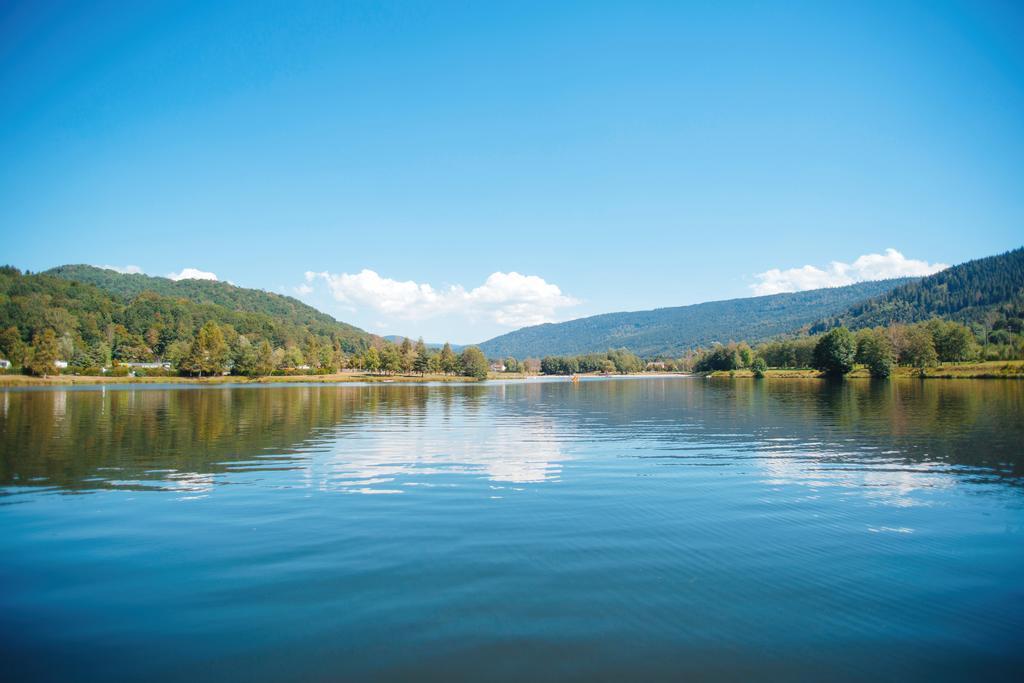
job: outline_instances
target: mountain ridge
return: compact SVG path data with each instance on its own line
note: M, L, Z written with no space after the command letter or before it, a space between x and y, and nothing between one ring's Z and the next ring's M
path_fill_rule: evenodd
M139 273L120 273L113 270L85 264L65 264L46 270L43 274L92 285L130 300L148 291L171 298L184 298L196 304L212 304L240 312L263 313L305 323L316 323L328 325L339 325L348 332L375 336L353 325L340 321L321 311L292 297L256 288L248 288L217 280L186 279L178 280Z
M561 355L600 352L612 348L625 348L644 357L677 355L695 347L733 340L762 341L778 335L796 332L825 318L839 314L855 304L911 282L914 277L864 282L838 287L698 303L692 305L600 314L558 323L550 323L523 328L485 341L479 345L489 357Z
M854 305L839 315L822 319L810 328L812 334L842 325L854 330L897 323L919 322L935 316L952 319L962 323L982 322L1000 310L1009 307L1014 309L1024 307L1024 246L1003 253L971 260L952 266L932 275L901 285L887 292Z
M337 367L343 354L360 352L384 341L358 328L336 320L290 297L208 281L177 281L134 274L124 274L88 266L63 266L40 273L23 273L13 266L0 267L0 354L20 368L30 356L29 352L41 342L47 354L78 367L98 368L114 362L151 362L164 359L180 361L204 338L218 348L224 343L242 357L258 346L267 363Z

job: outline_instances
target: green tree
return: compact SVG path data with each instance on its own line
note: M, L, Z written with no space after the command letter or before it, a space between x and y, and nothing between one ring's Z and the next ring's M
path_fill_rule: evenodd
M363 354L363 365L365 370L371 373L377 372L381 366L381 357L376 347L371 347Z
M432 374L440 374L442 371L441 357L440 353L429 353L429 372Z
M872 334L874 330L871 328L865 328L855 332L855 363L866 364L864 353L867 340Z
M504 360L505 371L511 373L516 373L521 371L520 364L516 358L510 356Z
M392 344L387 344L381 353L381 368L385 373L392 374L404 372L403 359L398 349Z
M232 370L233 374L244 375L256 375L256 350L248 338L243 335L239 335L231 346L231 354Z
M272 374L275 368L274 355L273 349L268 340L262 340L256 349L253 368L255 376L266 376Z
M914 325L907 330L905 337L905 344L903 362L919 370L936 365L938 361L938 356L935 348L933 336L926 327L919 325Z
M878 378L884 378L890 376L892 371L894 354L892 345L887 336L880 330L868 330L866 334L858 336L858 361L867 366L872 376Z
M846 327L839 327L831 330L822 336L814 347L814 367L828 375L841 376L853 370L856 347L853 334Z
M976 356L974 336L968 327L956 322L933 319L927 323L928 328L931 333L939 361L946 362L960 362L969 360Z
M293 368L298 368L306 364L306 360L302 352L299 348L293 344L287 346L284 350L284 362L286 367Z
M422 375L427 373L430 368L430 358L425 346L417 351L413 365L413 370Z
M322 366L320 355L321 355L321 347L319 342L314 335L308 333L303 346L303 354L305 361L311 368L316 369Z
M459 366L463 375L481 380L486 379L488 375L489 365L486 358L483 353L478 347L470 346L463 350L459 358Z
M750 346L745 342L740 342L736 347L737 356L739 360L739 367L748 367L753 363L754 354Z
M449 374L455 373L458 369L458 360L453 351L450 344L446 342L443 347L440 354L440 362L442 372Z
M411 341L404 337L398 349L398 360L399 370L404 373L408 373L412 370L416 355Z
M30 373L44 377L57 372L55 362L58 356L58 341L56 335L52 329L48 328L33 338L32 351L28 366Z
M0 356L11 362L12 367L20 368L25 367L29 350L22 340L18 328L12 325L0 332Z
M203 351L204 359L203 370L209 375L220 374L225 370L229 355L229 350L219 325L215 321L209 320L200 329L197 337Z
M767 369L767 362L760 356L755 356L751 362L750 367L755 378L763 378Z
M725 371L729 371L737 369L741 366L741 359L734 344L726 345L717 344L713 348L706 352L702 353L700 357L695 364L694 369L699 372Z
M192 346L190 342L182 341L175 341L168 346L165 357L174 367L183 372L190 372L185 366L188 361L190 352ZM109 347L106 347L108 356L106 362L102 365L109 365L110 361L109 356Z
M224 339L222 331L215 321L209 320L200 329L192 343L187 355L179 367L183 371L198 376L221 374L225 369L229 356L229 349Z

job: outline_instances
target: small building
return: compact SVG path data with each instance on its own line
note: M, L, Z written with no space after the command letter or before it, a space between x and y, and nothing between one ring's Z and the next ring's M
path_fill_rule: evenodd
M64 360L56 360L55 359L54 364L57 369L64 369L68 367L68 362Z
M646 364L646 370L666 370L666 363L659 361L651 361Z
M163 362L131 362L121 363L119 364L134 369L158 369L171 370L171 362L161 361Z
M12 365L10 361L5 359L0 359L0 369L9 369L13 366Z
M506 372L506 367L503 362L495 362L490 364L489 368L491 372Z

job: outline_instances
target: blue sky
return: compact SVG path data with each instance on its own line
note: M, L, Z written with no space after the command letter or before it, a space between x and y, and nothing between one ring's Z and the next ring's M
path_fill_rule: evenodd
M0 226L4 261L33 271L71 262L135 267L158 276L193 268L242 285L287 292L366 329L471 343L537 320L560 320L600 312L684 304L931 269L1024 244L1024 10L1014 2L746 3L388 3L48 3L37 0L0 6Z

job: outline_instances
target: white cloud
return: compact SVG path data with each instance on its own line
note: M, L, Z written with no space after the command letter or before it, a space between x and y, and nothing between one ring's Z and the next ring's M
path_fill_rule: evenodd
M367 308L389 316L409 320L418 320L454 313L475 317L484 317L504 327L519 327L555 321L559 309L578 305L578 300L562 293L559 287L537 276L498 272L492 273L481 286L468 290L459 284L437 289L430 284L396 280L384 277L368 268L356 274L342 273L338 274L309 272L305 274L306 283L295 289L301 292L318 280L325 281L333 297L353 310Z
M216 274L212 272L202 271L195 268L189 267L183 269L177 273L170 273L166 276L174 281L186 279L211 280L219 280Z
M756 296L847 285L862 281L930 275L950 266L942 263L929 263L925 261L906 258L901 252L888 247L883 254L866 254L859 257L852 263L833 261L825 270L811 265L783 270L775 268L755 275L759 282L750 286Z
M104 269L115 271L124 274L141 274L143 271L140 266L134 265L119 266L113 265L103 265L97 267Z

